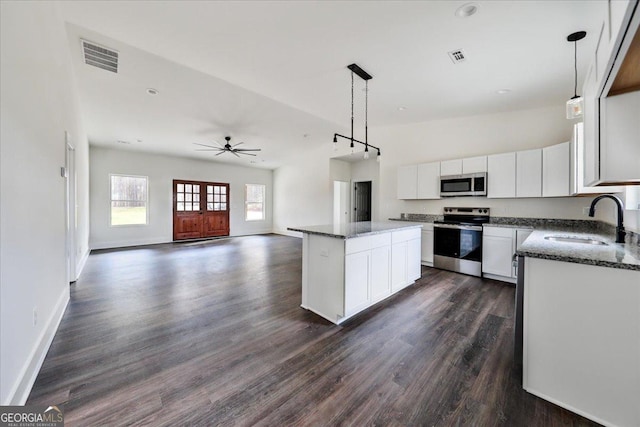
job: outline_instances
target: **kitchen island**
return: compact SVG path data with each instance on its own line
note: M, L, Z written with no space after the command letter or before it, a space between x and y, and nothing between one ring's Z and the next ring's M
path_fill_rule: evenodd
M288 227L289 230L303 233L302 307L315 313L334 323L338 324L415 282L421 275L420 259L421 251L421 225L392 222L355 222L343 224L336 224L302 227Z

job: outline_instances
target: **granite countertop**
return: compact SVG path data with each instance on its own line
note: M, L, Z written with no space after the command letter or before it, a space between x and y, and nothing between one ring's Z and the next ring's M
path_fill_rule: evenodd
M331 224L310 226L294 227L288 227L287 230L311 234L321 235L330 237L346 239L365 236L367 235L385 233L402 229L421 228L421 225L417 224L402 223L388 221L384 222L354 222L343 224Z
M640 270L640 246L632 243L621 244L615 243L613 236L599 232L583 232L557 228L535 229L517 251L517 255L553 260L632 270ZM578 237L604 241L608 245L597 245L574 242L551 241L543 238L550 235L568 237Z

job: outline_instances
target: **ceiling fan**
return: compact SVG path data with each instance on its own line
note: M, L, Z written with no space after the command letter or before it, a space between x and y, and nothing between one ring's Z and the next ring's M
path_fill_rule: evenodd
M217 143L221 146L219 147L196 143L193 144L206 147L209 147L205 149L196 149L196 151L220 151L214 156L217 156L225 152L229 152L233 154L237 157L240 157L239 154L247 155L252 156L256 156L256 154L248 153L254 151L261 151L261 149L252 149L234 148L244 143L240 142L233 145L230 144L231 136L225 136L226 144Z

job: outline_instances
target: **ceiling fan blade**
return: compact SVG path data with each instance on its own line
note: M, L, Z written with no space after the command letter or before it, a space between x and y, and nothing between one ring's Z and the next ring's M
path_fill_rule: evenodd
M238 142L240 143L235 143L237 144L232 145L232 147L235 147L239 145L244 144L243 142Z
M225 151L227 150L223 150L218 148L212 148L210 149L197 149L194 151Z
M228 151L233 154L237 157L241 157L234 151L230 151L232 150Z
M214 146L203 144L198 143L194 143L192 144L206 147L214 149L212 148L219 148Z
M261 149L235 149L234 151L242 152L251 151L261 151Z
M234 152L235 155L240 154L245 155L252 156L256 156L256 154L246 153L248 152L239 151L241 152L238 152L237 154Z
M214 155L217 156L218 156L224 153L226 150L220 150L220 152Z

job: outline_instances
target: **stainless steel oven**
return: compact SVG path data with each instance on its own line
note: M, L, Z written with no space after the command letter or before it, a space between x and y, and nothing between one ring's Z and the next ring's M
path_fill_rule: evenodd
M449 270L480 277L482 273L482 224L489 221L489 208L450 208L445 208L444 221L434 221L434 267Z

